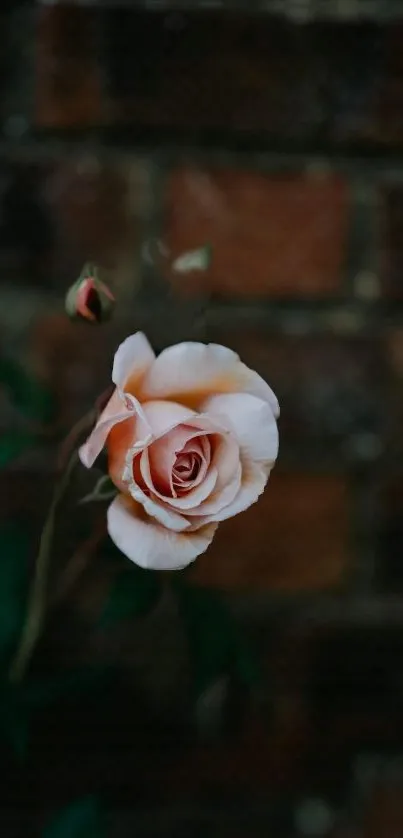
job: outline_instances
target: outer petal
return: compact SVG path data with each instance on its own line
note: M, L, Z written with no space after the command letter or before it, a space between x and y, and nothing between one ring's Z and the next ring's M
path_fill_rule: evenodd
M181 403L198 410L201 403L211 394L244 392L257 396L269 404L275 416L279 413L278 401L268 384L255 372L242 363L236 353L222 345L185 342L171 347L163 351L148 370L143 379L139 391L141 399L167 399Z
M108 465L110 477L118 488L123 492L129 475L131 480L133 456L147 446L152 437L152 432L141 406L133 396L124 396L124 400L133 400L133 411L129 420L116 425L111 429L106 442L108 453Z
M146 337L142 332L138 332L130 336L118 347L114 359L112 373L112 380L121 391L125 390L133 395L136 395L136 391L145 373L155 360L155 354Z
M112 373L112 380L116 385L116 389L98 420L96 425L85 444L80 448L79 455L82 462L87 468L91 467L105 446L110 431L119 423L123 422L137 413L141 420L142 428L140 434L144 439L140 441L140 447L150 436L150 430L145 420L139 403L132 395L125 397L124 390L131 391L127 385L133 384L137 386L156 357L147 339L142 333L138 332L125 340L119 347L114 358Z
M79 448L79 454L81 461L86 468L91 468L93 464L105 446L106 440L110 432L115 425L133 417L132 407L128 402L124 402L116 389L99 418L92 432L85 443Z
M113 434L111 439L112 445L119 441L117 446L120 453L124 439L126 443L128 437L132 438L133 452L141 450L151 439L152 433L139 402L133 396L123 394L116 389L99 418L91 434L79 451L80 460L88 469L92 466L104 447L110 434L119 423L125 423L121 433Z
M166 504L159 500L145 494L145 493L137 483L134 482L129 485L129 492L132 498L144 507L145 512L163 526L174 531L179 532L189 529L190 525L189 521L182 515L169 508Z
M263 492L267 483L270 470L268 466L256 463L247 462L243 464L240 488L235 497L231 502L221 508L216 512L195 518L198 525L205 523L218 522L225 520L232 517L245 510L255 503Z
M154 400L143 403L143 408L144 414L151 429L155 440L179 424L184 423L189 419L195 415L195 412L184 406L171 401L163 400Z
M231 394L213 397L204 403L204 409L213 417L226 422L230 421L240 445L242 469L239 489L234 497L228 503L217 510L205 510L209 513L196 518L197 523L218 522L229 518L245 510L255 502L263 492L278 452L278 434L276 422L269 406L257 398L244 394Z
M141 505L123 495L119 495L112 503L108 510L107 520L109 535L121 552L134 562L144 568L159 570L169 570L180 569L186 566L207 549L215 533L216 525L212 524L202 526L199 530L186 533L179 533L167 529L148 516Z
M273 464L277 457L278 451L278 430L274 415L269 405L260 399L248 394L239 393L213 396L204 402L202 407L203 411L213 418L224 420L232 429L240 445L244 457L254 461Z

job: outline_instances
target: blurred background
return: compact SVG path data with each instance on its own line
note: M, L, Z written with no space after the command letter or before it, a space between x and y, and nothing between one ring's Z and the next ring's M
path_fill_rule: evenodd
M86 3L3 3L0 12L0 350L17 358L54 392L59 427L68 430L108 385L113 350L123 337L141 327L158 349L185 338L231 345L272 384L281 404L280 458L266 493L255 507L221 526L213 546L192 568L192 583L222 592L259 660L264 677L251 696L223 673L194 704L189 697L187 645L173 604L166 597L142 629L128 621L112 632L92 632L92 622L108 584L108 567L86 573L56 619L37 665L118 660L123 686L117 692L66 705L57 721L49 711L33 732L33 754L23 772L5 755L6 779L0 797L3 838L34 835L44 811L73 794L101 793L110 801L112 836L146 838L403 838L403 278L403 2L397 0L117 0ZM50 497L57 449L37 447L0 473L1 519L20 515L35 544ZM96 329L67 320L63 297L87 260L95 261L118 299L113 321ZM177 269L177 257L208 245L212 246L212 260L205 270ZM5 395L1 394L1 428L18 421ZM69 517L62 547L77 537Z

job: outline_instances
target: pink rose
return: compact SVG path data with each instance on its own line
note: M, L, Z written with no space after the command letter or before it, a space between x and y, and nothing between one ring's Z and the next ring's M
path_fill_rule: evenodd
M265 380L245 365L233 351L217 344L183 343L167 348L157 358L143 333L135 333L121 344L114 358L112 378L116 388L87 441L80 450L81 461L87 468L91 467L103 448L107 446L110 477L120 492L108 509L108 529L111 539L127 557L142 567L156 569L178 569L186 566L207 549L220 522L244 510L256 501L264 489L278 452L278 434L276 421L279 411L277 399Z

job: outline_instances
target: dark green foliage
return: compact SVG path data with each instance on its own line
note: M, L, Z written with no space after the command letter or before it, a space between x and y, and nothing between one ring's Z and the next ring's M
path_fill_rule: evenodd
M22 431L7 431L0 436L0 469L8 466L10 462L14 461L28 449L33 447L37 441L37 436L33 434Z
M60 812L56 814L42 832L42 838L104 838L106 831L97 798L91 796L73 802L67 807Z
M1 357L0 362L0 386L5 388L13 404L28 418L38 423L45 424L53 420L55 413L55 405L52 393L40 382L32 378L21 365L9 358Z
M27 588L27 563L29 552L29 534L19 522L10 521L3 524L0 529L0 666L5 665L19 635L21 625L24 617Z
M259 681L259 670L256 662L245 642L240 629L222 598L214 591L189 585L183 579L178 577L175 586L177 592L180 610L188 636L191 660L194 676L195 693L199 695L223 674L232 674L248 686L252 686Z
M112 586L100 620L100 627L106 628L120 620L127 619L132 617L143 616L150 612L159 599L161 588L160 580L158 574L143 569L130 563L127 569L122 569L117 575Z

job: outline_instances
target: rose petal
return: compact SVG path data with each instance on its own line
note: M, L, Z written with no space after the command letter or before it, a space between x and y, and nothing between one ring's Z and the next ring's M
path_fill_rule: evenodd
M100 416L92 432L85 443L79 448L79 457L84 466L90 469L104 447L109 433L116 424L132 418L133 414L132 410L132 406L122 400L116 389Z
M185 567L207 549L215 533L216 525L210 524L192 532L180 533L167 529L148 516L141 505L123 495L119 495L110 505L107 515L108 531L111 538L121 552L138 565L144 568L159 570L173 570Z
M92 432L85 443L79 450L79 454L81 461L87 468L91 467L107 443L110 457L114 460L114 467L115 471L119 469L119 463L124 455L124 450L130 443L131 449L127 455L132 460L134 453L140 451L151 439L152 433L139 402L131 395L123 394L116 388L111 398L99 418ZM115 428L122 423L122 429Z
M130 419L126 421L116 425L111 429L106 442L108 457L108 468L109 476L120 491L125 491L127 487L124 478L126 466L127 453L132 447L136 439L136 419Z
M214 448L209 469L205 479L200 486L196 487L181 497L169 498L158 493L155 489L152 479L148 457L148 450L144 451L140 461L143 478L150 489L174 510L182 510L188 515L211 514L232 501L240 487L241 475L241 467L239 457L239 446L233 434L227 430L224 423L205 415L194 415L185 427L190 427L189 440L194 437L201 438L203 434L214 434ZM170 435L166 434L167 445Z
M231 517L246 509L255 502L262 493L267 483L269 475L278 454L278 431L275 419L268 405L255 397L245 394L230 394L211 397L204 405L204 409L214 418L231 423L241 448L242 475L239 490L233 500L219 510L211 512L204 521L221 521Z
M171 437L175 436L176 428L173 431L164 436L148 447L140 459L140 471L148 487L164 496L175 497L176 493L173 484L173 469L176 458L174 443ZM147 474L149 478L149 482L143 473L142 464L147 457Z
M137 412L132 414L131 419L116 425L111 429L106 442L108 453L108 468L111 479L122 492L127 490L127 481L131 479L133 457L143 449L151 441L152 433L141 407L132 396L127 397L134 402L134 408Z
M201 502L195 503L200 497L191 491L182 498L168 501L173 508L182 508L186 510L186 514L190 516L213 513L232 501L239 490L241 481L241 467L238 442L233 434L225 429L224 422L202 414L192 419L192 425L212 431L211 440L211 460L209 472L214 469L217 473L217 481L212 491ZM201 484L202 488L206 481Z
M188 509L196 506L197 510L204 499L210 496L215 487L218 477L218 473L215 467L210 468L203 483L191 490L185 495L181 497L171 497L159 492L154 482L150 466L149 455L149 449L145 449L142 453L140 459L140 464L141 474L147 487L152 491L153 495L161 500L170 508L174 510L187 512Z
M161 353L149 368L140 386L140 396L141 400L166 398L186 405L191 408L198 409L202 401L212 394L243 392L259 397L270 405L275 416L279 414L279 408L277 398L267 383L254 371L241 362L238 355L228 348L215 344L205 344L193 342L185 342L168 348Z
M173 474L173 484L178 489L189 489L198 485L205 479L211 459L211 448L209 440L206 436L201 436L187 442L178 454L174 465ZM196 462L198 466L197 472L194 477L191 476Z
M135 397L126 394L122 397L131 401L136 412L136 424L131 441L128 435L124 444L122 435L120 438L119 451L114 451L114 438L109 446L115 463L115 475L117 474L122 460L124 446L126 443L126 448L124 472L124 481L132 481L132 463L134 455L151 443L154 438L158 439L161 434L174 427L180 421L194 415L194 412L180 405L173 403L160 401L150 402L142 406ZM157 468L161 480L166 483L165 491L171 491L170 476L173 464L163 462L160 456L157 462ZM119 439L117 433L115 439Z
M158 438L151 444L148 449L149 467L152 483L149 488L155 490L165 496L175 497L176 493L173 486L173 470L177 455L189 441L200 432L186 425L180 424Z
M121 391L125 390L133 395L136 395L136 390L144 375L155 359L155 354L146 337L143 333L138 332L130 336L118 347L114 357L112 373L112 380Z
M220 470L217 468L218 477L216 485L213 490L206 499L199 504L186 509L186 514L192 522L194 516L207 516L208 521L211 515L214 515L227 506L235 499L240 489L241 484L242 470L241 464L239 460L236 471L228 483L220 483Z
M192 485L193 481L199 477L202 466L203 463L204 467L206 471L207 466L204 458L194 452L185 453L183 451L177 454L173 469L172 476L173 484L181 488L188 485Z
M152 497L146 495L139 485L133 481L129 487L130 496L136 501L141 504L148 515L156 519L158 523L167 528L177 532L181 532L190 528L190 523L184 516L174 511L161 501Z
M155 438L160 437L168 431L181 423L185 422L191 417L196 415L194 411L180 404L171 401L163 400L154 400L143 403L144 414Z
M254 461L261 461L273 464L277 457L278 451L278 430L274 415L269 405L260 399L248 394L226 394L211 397L205 401L202 407L207 414L212 417L230 424L241 447L244 456Z
M255 503L263 492L267 483L270 471L269 467L260 463L246 462L242 464L242 471L241 484L238 492L235 497L230 503L219 510L196 520L200 524L210 522L219 522L227 519L245 510Z

